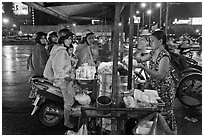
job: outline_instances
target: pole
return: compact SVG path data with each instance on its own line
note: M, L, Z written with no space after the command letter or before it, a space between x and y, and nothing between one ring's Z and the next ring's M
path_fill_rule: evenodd
M113 47L113 52L112 50L113 56L113 68L112 83L112 98L114 103L116 103L117 95L116 96L118 89L117 82L118 84L117 77L118 77L117 74L118 58L118 54L119 38L119 24L118 26L120 19L120 3L116 3L115 12L114 30L114 34Z
M132 61L133 57L132 59L133 51L133 41L134 25L134 17L133 19L135 8L135 3L131 3L130 6L130 19L129 34L129 55L128 70L128 85L127 89L130 90L132 89Z
M117 103L118 81L117 69L118 65L118 54L119 38L119 29L120 15L121 3L117 2L115 5L115 14L114 27L113 44L113 51L112 49L113 57L113 64L112 81L112 91L111 98L113 103L113 107L116 107ZM117 130L117 121L113 119L112 121L111 119L111 134L114 135L118 132L116 132ZM115 111L111 112L113 114L116 112L113 112Z
M160 10L160 15L159 24L159 28L161 28L162 24L162 5L161 3Z
M149 17L149 31L151 28L151 12L150 12ZM150 4L150 11L151 11L151 2Z
M122 25L120 27L120 62L122 62L124 50L123 39L123 33L124 21L123 23L124 20L122 15L121 19L121 23Z
M142 16L143 19L142 24L143 22L142 26L144 29L144 23L145 19L144 18L145 16L144 15L145 13L143 11L143 18Z
M168 21L169 7L169 3L167 1L166 8L166 13L165 26L165 33L167 37L168 25Z

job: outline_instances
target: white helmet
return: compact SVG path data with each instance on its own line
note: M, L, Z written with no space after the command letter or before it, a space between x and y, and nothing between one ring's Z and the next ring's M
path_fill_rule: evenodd
M47 40L50 41L51 37L54 36L58 37L57 32L51 31L49 32L48 32L47 36Z

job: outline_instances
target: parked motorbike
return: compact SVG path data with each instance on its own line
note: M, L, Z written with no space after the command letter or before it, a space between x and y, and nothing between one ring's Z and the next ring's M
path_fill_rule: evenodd
M30 77L29 82L31 84L31 88L30 97L32 101L32 104L34 107L31 113L31 115L38 114L39 120L43 125L50 127L55 126L59 124L63 118L63 113L64 107L63 109L64 103L62 93L60 89L60 88L53 86L52 82L45 78L39 77L37 77L33 76L35 77ZM93 93L96 93L91 91L97 91L97 84L96 84L97 80L93 80L88 83L80 81L75 81L76 85L80 85L81 90L82 88L83 96L85 98L90 97L91 102L94 102L96 94ZM81 112L80 109L81 105L83 105L84 99L82 100L83 101L78 100L76 101L71 109L72 111L71 116L75 117L79 117ZM92 86L95 85L96 85L96 86Z
M59 88L52 85L52 82L44 78L36 77L31 77L29 80L30 83L32 88L31 87L30 99L32 96L32 104L34 107L31 113L31 116L37 113L38 112L39 121L44 125L50 127L55 126L60 123L60 122L63 118L63 99L62 94Z

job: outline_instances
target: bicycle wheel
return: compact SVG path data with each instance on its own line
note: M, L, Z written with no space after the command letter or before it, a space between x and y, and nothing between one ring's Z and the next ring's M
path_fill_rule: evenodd
M183 104L190 107L194 107L201 106L202 104L202 74L200 73L193 73L183 77L180 81L178 86L177 91L178 98L182 104Z

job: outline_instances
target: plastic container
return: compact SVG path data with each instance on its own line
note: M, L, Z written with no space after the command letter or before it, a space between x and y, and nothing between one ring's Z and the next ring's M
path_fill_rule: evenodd
M110 108L112 103L112 101L110 97L106 96L99 96L96 100L97 103L97 107L100 108ZM111 112L109 111L99 111L100 114L105 115L109 114Z

